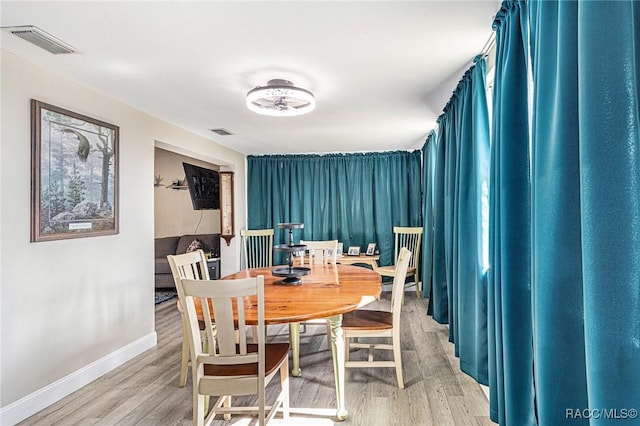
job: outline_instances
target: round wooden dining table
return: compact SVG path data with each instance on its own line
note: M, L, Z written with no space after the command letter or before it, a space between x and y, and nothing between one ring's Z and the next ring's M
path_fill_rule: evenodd
M340 420L346 419L348 414L345 405L344 393L345 381L345 357L342 324L342 314L352 311L379 298L381 293L381 276L372 270L363 267L337 264L338 265L308 265L311 269L309 274L301 277L303 281L298 285L281 284L282 277L272 276L272 270L280 267L275 267L248 269L223 277L223 279L238 279L264 275L265 312L265 324L281 324L288 323L297 326L303 321L323 318L329 320L330 332L329 340L331 345L335 379L337 408L336 415ZM250 310L246 314L246 323L251 324L258 323L254 311ZM292 365L292 376L300 375L299 365Z

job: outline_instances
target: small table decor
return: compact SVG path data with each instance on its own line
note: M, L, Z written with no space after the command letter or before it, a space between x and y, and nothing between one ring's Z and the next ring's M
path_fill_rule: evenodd
M289 230L288 244L275 245L274 250L288 253L288 266L274 269L272 271L272 276L283 277L285 278L277 283L279 284L286 285L300 285L302 282L301 277L310 273L310 267L293 266L294 260L294 253L306 251L307 246L300 244L294 244L293 239L293 230L305 228L303 223L279 223L277 228Z

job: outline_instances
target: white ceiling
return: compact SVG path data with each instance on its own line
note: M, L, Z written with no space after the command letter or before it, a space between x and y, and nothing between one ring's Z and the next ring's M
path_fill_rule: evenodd
M395 150L420 148L460 78L490 37L493 16L500 7L500 0L486 1L261 1L157 2L123 1L116 2L4 1L0 2L1 26L34 25L84 52L80 54L53 55L5 31L0 31L0 47L159 118L246 154ZM274 78L286 79L315 93L317 104L316 110L304 116L279 118L258 115L247 110L244 97L249 90ZM218 136L208 129L221 127L235 133L231 136Z

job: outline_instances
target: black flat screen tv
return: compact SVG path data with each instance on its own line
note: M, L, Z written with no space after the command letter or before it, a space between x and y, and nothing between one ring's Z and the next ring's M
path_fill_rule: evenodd
M186 163L182 163L185 171L185 176L190 194L194 210L202 210L219 209L219 175L217 171L212 170Z

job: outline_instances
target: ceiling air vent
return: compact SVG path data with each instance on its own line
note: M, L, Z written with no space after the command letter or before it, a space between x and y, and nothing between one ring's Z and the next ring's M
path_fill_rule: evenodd
M3 27L2 29L11 33L53 54L60 54L81 53L80 51L65 43L35 26L21 26L17 27Z
M234 135L235 134L223 128L217 128L215 129L209 129L213 132L219 135L224 136Z

